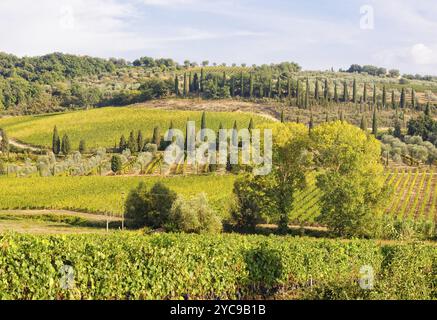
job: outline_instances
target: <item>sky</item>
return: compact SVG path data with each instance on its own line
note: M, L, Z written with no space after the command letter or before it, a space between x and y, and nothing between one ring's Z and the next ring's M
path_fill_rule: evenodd
M437 1L433 0L268 0L59 0L0 0L0 51L25 56L41 55L53 52L61 52L107 58L111 57L124 58L130 61L142 56L172 58L181 63L185 60L200 62L207 59L210 63L267 64L288 61L298 62L305 70L347 69L351 64L371 64L392 69L398 69L403 73L437 74Z

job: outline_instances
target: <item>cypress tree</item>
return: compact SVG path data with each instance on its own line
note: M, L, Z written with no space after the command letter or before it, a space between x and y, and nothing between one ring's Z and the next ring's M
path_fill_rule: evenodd
M308 109L309 101L309 92L310 88L309 85L309 81L307 77L306 84L306 89L305 93L304 108L307 109Z
M426 106L425 111L424 110L425 117L430 117L431 115L431 107L429 101Z
M403 109L405 108L406 101L405 92L405 88L402 88L400 100L400 108Z
M416 109L416 102L415 91L416 90L412 89L411 100L412 109Z
M310 134L314 126L313 118L313 114L311 112L310 116L310 120L308 126Z
M375 106L373 110L372 127L372 134L376 136L378 131L377 119L376 106Z
M318 102L319 98L319 83L318 79L316 79L315 86L315 92L314 97Z
M327 78L326 80L325 78L324 94L324 99L327 100L328 100L329 96L329 86Z
M4 129L0 129L1 130L0 134L1 133L2 138L0 146L0 151L1 149L2 153L7 154L9 157L10 143L7 133Z
M282 95L281 81L280 76L279 76L277 80L276 87L277 96L279 99Z
M300 107L300 81L301 80L297 79L296 92L297 106Z
M344 81L343 92L343 100L345 103L349 102L349 100L348 85L346 81Z
M138 152L142 152L143 150L144 145L144 141L143 136L141 130L138 131L137 140L137 148L136 148Z
M365 116L363 115L361 119L360 127L363 131L367 132L367 121Z
M172 119L170 122L169 129L168 141L174 142L173 141L173 131L174 127Z
M52 144L52 149L53 153L57 155L60 153L61 149L61 143L57 128L57 126L55 126L53 131Z
M353 84L353 102L356 103L357 103L358 99L357 101L357 86L356 79L354 79Z
M71 149L70 141L68 135L66 134L65 133L62 139L62 144L61 148L62 152L64 155L68 155L70 153Z
M81 154L85 153L86 151L86 143L84 139L81 139L79 143L79 149L78 149Z
M179 80L177 74L175 77L174 83L174 87L175 95L178 96L179 96Z
M363 94L363 100L366 104L367 100L367 83L364 83Z
M231 97L235 97L235 79L234 75L231 79L230 93Z
M188 92L192 92L193 87L192 86L192 74L190 71L188 78L188 84L187 88Z
M300 123L300 119L299 116L297 116L296 121L296 123Z
M120 139L119 146L119 151L121 152L126 149L127 145L127 143L124 135L122 135Z
M394 131L393 136L400 139L401 137L402 139L401 124L398 117L397 116L395 122L394 127Z
M249 88L249 97L252 98L253 96L253 74L251 73L250 72Z
M249 132L251 133L254 128L254 123L252 118L250 118L250 120L248 128Z
M226 73L224 70L223 74L222 83L222 87L223 89L226 85Z
M376 90L376 84L374 84L373 91L373 103L375 106L377 101Z
M204 83L205 79L204 70L205 69L201 68L200 84L200 90L203 94L204 90Z
M334 99L336 103L339 103L339 99L338 90L337 84L335 81L334 88Z
M259 89L259 95L262 99L263 98L265 94L264 91L264 86L263 82L260 82Z
M204 110L201 117L201 127L202 131L204 129L206 129L206 113Z
M272 80L270 77L269 82L268 97L271 98L272 98L273 85L272 84Z
M186 97L188 93L187 88L187 74L185 71L184 75L183 86L183 93L184 97Z
M280 118L281 123L284 123L285 122L284 117L284 112L282 109L281 113Z
M200 92L199 91L199 80L198 75L199 74L195 73L193 78L192 91L196 93Z
M240 81L240 93L241 97L244 97L244 76L243 72L241 72Z
M386 92L386 87L384 84L383 88L382 99L382 107L385 108L386 108L387 101Z
M289 99L292 95L292 91L291 80L288 76L287 81L287 96Z
M341 110L339 116L340 121L343 122L344 122L344 115L343 110Z
M329 116L327 112L326 113L325 118L325 122L328 123L329 121Z
M235 120L234 122L232 136L232 146L238 146L238 132L237 121Z
M128 148L132 153L137 152L137 143L134 136L134 132L132 131L131 130L128 140Z
M392 95L391 99L392 109L396 109L395 96L394 90L392 90Z
M152 142L153 144L157 145L158 149L159 149L161 141L160 129L159 126L155 126L153 131Z

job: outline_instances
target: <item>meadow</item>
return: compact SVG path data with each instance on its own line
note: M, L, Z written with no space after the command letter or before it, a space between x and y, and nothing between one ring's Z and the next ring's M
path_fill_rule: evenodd
M64 113L41 115L0 118L0 127L7 131L10 137L36 146L51 147L53 130L54 126L58 128L60 135L68 134L73 149L77 149L81 139L85 140L88 148L107 147L111 148L119 142L120 136L124 134L128 138L130 131L142 131L144 138L151 139L154 127L160 126L162 136L173 121L174 128L185 132L186 120L196 121L196 127L200 130L201 111L180 111L146 108L139 106L131 106L129 107L110 107ZM236 113L226 112L207 112L207 127L217 131L221 122L225 128L231 128L236 120L239 128L247 128L252 117L255 124L270 122L267 118L253 114L241 112Z

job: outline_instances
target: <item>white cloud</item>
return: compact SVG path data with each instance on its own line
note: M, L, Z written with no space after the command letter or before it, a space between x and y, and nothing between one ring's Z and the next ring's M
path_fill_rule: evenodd
M425 45L421 43L417 44L415 44L411 49L411 55L415 63L421 65L427 65L436 64L437 62L437 53L432 49Z

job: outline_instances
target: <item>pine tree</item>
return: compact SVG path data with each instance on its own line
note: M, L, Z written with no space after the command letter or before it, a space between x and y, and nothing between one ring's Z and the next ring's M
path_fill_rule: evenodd
M53 131L52 144L52 149L53 153L57 155L60 153L61 149L61 143L57 128L57 126L55 126Z
M400 100L400 108L403 109L405 108L406 100L405 92L405 88L402 88Z
M86 152L86 141L83 139L81 139L79 143L79 152L82 154Z
M128 148L132 153L137 152L137 144L136 140L134 136L134 132L132 131L131 130L128 140Z
M353 102L356 103L357 103L358 99L357 101L357 86L356 79L354 79L353 84Z
M377 116L376 109L376 105L373 110L372 127L372 133L375 137L376 136L378 132Z
M124 135L122 135L120 139L119 146L119 152L120 152L124 151L127 147L127 143Z
M138 131L137 140L137 146L136 148L138 152L142 152L143 150L144 145L144 141L143 136L141 130Z
M64 155L68 155L70 153L71 149L70 141L68 135L66 134L65 133L62 139L62 144L61 148L62 152Z
M153 144L157 145L158 149L159 149L161 142L161 137L160 130L159 126L155 126L153 131L152 142Z
M363 131L367 132L367 121L365 116L363 115L361 119L360 127Z

